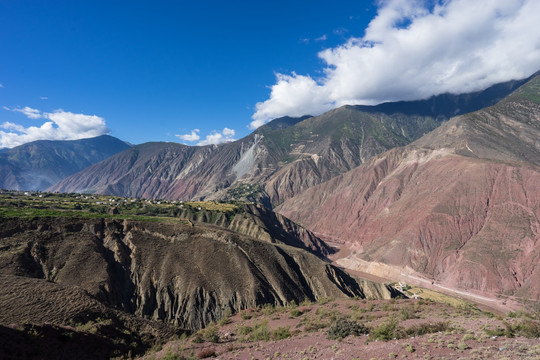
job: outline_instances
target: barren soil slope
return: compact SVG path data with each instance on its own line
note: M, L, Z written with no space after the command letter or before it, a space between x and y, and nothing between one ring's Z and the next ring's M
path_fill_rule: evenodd
M540 177L540 77L537 76L510 96L493 107L455 118L409 146L392 150L345 174L311 189L284 203L278 211L311 230L324 239L345 243L353 251L342 264L368 272L387 272L395 276L402 272L420 275L454 289L465 289L491 296L516 296L522 299L540 299Z

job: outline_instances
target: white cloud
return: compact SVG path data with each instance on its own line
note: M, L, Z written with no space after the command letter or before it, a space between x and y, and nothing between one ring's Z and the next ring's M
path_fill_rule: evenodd
M40 99L41 100L46 100L49 98L45 96L41 96Z
M231 137L235 135L235 130L227 128L224 128L222 132L223 134L223 135L227 136L231 136Z
M218 144L226 142L234 141L235 130L227 128L225 128L220 132L218 132L214 130L211 134L207 135L205 139L201 141L198 142L197 145L201 146L203 145Z
M196 145L200 146L214 144L218 144L226 142L234 141L235 131L236 130L225 127L221 132L214 130L208 135L206 136L204 140L199 141ZM184 141L193 142L200 140L200 129L193 129L190 134L178 135L174 135Z
M4 106L3 107L4 109L10 111L18 112L22 113L26 116L31 119L38 119L42 117L42 115L40 111L39 110L28 107L20 108L11 108Z
M4 86L4 85L0 83L0 88L3 88Z
M103 118L95 115L76 114L59 109L51 113L42 113L38 110L27 107L20 109L15 109L4 107L4 109L23 113L28 117L34 119L43 118L49 120L45 122L40 126L33 126L27 127L9 122L4 122L0 128L8 131L0 131L0 147L6 147L11 148L29 142L39 140L71 140L94 137L109 133L108 129Z
M331 108L347 104L374 104L387 101L420 99L447 92L458 93L480 90L496 83L525 77L540 69L540 27L537 22L540 11L540 0L509 1L505 0L438 0L430 8L421 0L380 0L377 16L371 21L362 38L351 38L346 44L320 52L319 56L326 64L323 77L315 79L308 75L292 75L276 74L277 82L271 88L270 99L257 104L251 127L255 128L276 117L284 116L317 115Z
M187 141L193 142L191 141L196 141L200 139L200 136L197 134L201 131L198 129L193 129L190 134L176 135L174 135L182 140Z

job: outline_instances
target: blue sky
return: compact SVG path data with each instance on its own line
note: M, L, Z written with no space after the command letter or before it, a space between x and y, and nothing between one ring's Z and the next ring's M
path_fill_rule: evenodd
M201 144L241 138L272 118L285 115L317 114L344 104L372 104L384 101L423 98L439 93L477 90L497 82L528 76L540 68L540 32L535 14L540 13L539 0L477 0L427 1L413 0L353 1L65 1L19 0L0 2L0 147L9 147L36 139L71 139L107 133L133 143L152 141L176 141L191 144Z
M352 33L360 35L376 9L369 2L327 1L49 1L0 1L0 42L2 46L0 60L0 106L11 108L28 107L46 112L61 110L103 117L112 135L134 143L149 141L181 141L173 136L199 128L201 136L226 127L235 130L237 138L250 133L249 126L256 102L265 100L275 79L274 72L289 72L316 73L321 66L316 52L345 41ZM26 119L23 114L0 109L0 122L14 122L26 126L37 125L36 120Z

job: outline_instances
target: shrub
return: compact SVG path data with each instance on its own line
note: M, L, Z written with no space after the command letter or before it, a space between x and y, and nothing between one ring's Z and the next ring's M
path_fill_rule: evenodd
M300 310L296 309L292 309L290 312L291 317L295 318L303 314Z
M288 326L286 327L280 327L272 332L272 339L276 340L280 340L288 338L292 336L292 335L290 331L290 327Z
M240 315L243 320L247 320L252 318L252 315L250 311L246 310L245 310L241 312Z
M327 338L331 340L335 340L342 339L350 335L358 336L362 334L367 334L369 331L365 326L356 322L345 319L337 319L332 325L329 329L327 334Z
M230 317L232 314L231 310L229 308L225 313L223 318L219 321L220 326L223 326L229 323L230 321Z
M210 342L217 343L219 342L220 338L218 333L218 329L217 325L213 324L208 325L204 330L204 339Z
M197 334L192 341L192 342L198 344L198 343L202 343L205 341Z
M401 320L416 319L417 317L415 311L412 307L409 306L401 308L399 312Z
M335 299L328 297L327 297L322 297L317 300L317 304L322 305L323 305L327 304Z
M268 327L268 322L267 320L263 320L262 322L253 326L253 330L250 336L250 340L255 341L261 340L268 341L270 340L270 335L271 337L270 331Z
M526 319L517 324L513 326L506 323L504 323L507 328L507 332L511 333L513 335L515 334L529 338L540 338L540 323L532 320Z
M236 330L240 335L247 335L253 331L253 329L251 326L245 325L241 325L237 327Z
M320 318L309 317L305 317L301 320L301 324L305 325L304 326L304 330L308 332L315 331L319 330L320 329L328 327L330 325L325 321L324 321Z
M385 341L393 339L398 337L397 330L398 330L397 325L397 321L394 319L390 319L380 324L376 327L370 332L370 338L374 340L381 340Z
M274 305L270 304L264 304L261 308L262 313L265 315L271 315L278 311L278 310Z

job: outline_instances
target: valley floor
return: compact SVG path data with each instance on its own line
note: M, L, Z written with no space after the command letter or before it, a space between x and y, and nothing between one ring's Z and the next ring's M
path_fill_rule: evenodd
M371 272L363 271L369 268L360 264L360 260L356 260L350 250L337 243L326 243L337 251L328 257L333 265L341 268L350 273L362 278L377 282L385 283L394 282L403 282L409 285L416 287L416 294L423 298L432 296L431 292L440 293L431 300L441 301L446 296L449 302L456 302L455 298L474 303L481 309L498 314L504 314L510 311L522 309L524 305L516 299L511 297L499 298L495 296L490 297L469 291L454 289L432 281L431 280L413 273L408 273L399 268L383 264L377 267L372 267L377 270Z

